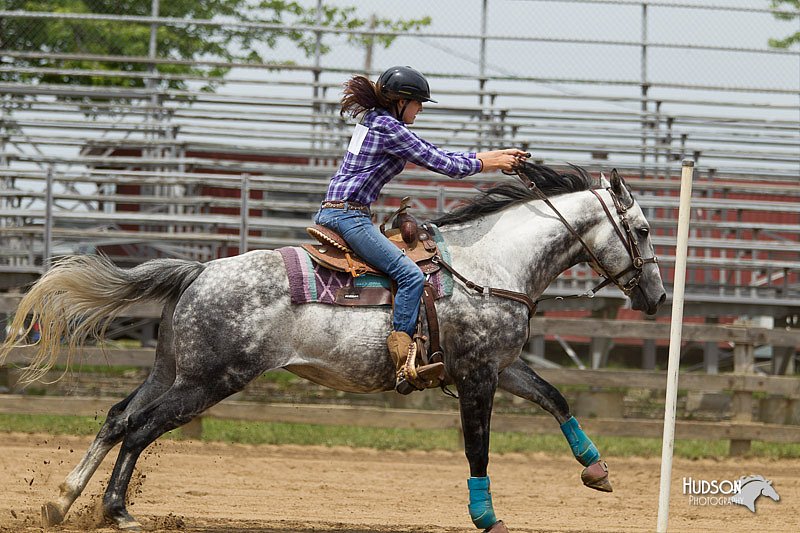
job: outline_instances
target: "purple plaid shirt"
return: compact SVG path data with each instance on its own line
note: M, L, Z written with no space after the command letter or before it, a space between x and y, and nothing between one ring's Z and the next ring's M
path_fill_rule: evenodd
M338 170L331 179L325 200L342 200L358 202L367 205L371 204L378 196L383 186L402 171L408 161L453 178L462 178L480 172L482 165L474 152L451 152L442 150L419 137L385 110L375 109L367 112L361 124L369 129L357 155L347 151Z

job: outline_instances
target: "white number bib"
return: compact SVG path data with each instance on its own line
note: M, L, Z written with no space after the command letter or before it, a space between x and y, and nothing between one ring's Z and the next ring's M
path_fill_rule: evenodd
M369 130L368 128L360 124L356 124L347 151L355 155L359 154L361 147Z

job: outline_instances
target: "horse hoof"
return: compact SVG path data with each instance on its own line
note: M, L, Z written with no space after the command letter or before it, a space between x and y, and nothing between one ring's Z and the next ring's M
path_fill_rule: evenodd
M43 527L51 527L60 524L64 519L64 515L60 508L56 503L48 502L41 507L42 523Z
M509 533L508 529L505 525L502 520L498 520L491 528L484 530L484 533Z
M608 468L605 461L599 461L583 469L581 475L581 479L584 485L593 489L604 492L613 492L612 486L608 478Z
M112 512L106 512L106 518L112 522L119 529L125 531L136 531L134 532L142 531L142 527L140 523L133 518L125 509L119 509Z

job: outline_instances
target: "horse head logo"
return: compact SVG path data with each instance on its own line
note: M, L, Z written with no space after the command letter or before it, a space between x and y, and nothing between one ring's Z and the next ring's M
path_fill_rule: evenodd
M731 497L731 502L740 505L747 507L751 512L755 513L755 503L758 498L763 495L768 497L775 501L780 501L780 496L772 485L772 481L766 479L762 476L757 475L753 476L744 476L740 478L741 489L739 493Z

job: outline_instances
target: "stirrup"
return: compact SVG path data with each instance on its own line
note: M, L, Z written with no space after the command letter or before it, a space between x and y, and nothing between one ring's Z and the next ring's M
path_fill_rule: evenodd
M415 391L419 391L438 386L444 370L444 364L441 362L437 362L414 369L415 376L413 379L407 372L404 366L397 374L397 380L395 388L396 392L405 395Z
M440 362L424 365L420 367L416 367L417 346L416 342L412 342L409 346L408 354L404 363L397 373L397 379L395 390L401 394L406 395L416 390L422 390L433 387L438 386L444 371L444 364Z

